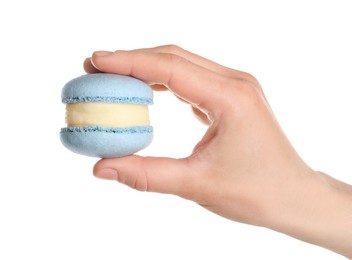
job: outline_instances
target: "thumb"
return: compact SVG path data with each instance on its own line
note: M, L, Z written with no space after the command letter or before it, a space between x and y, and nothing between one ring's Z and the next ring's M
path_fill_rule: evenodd
M97 162L93 169L93 173L96 177L105 179L116 180L132 188L142 191L148 191L173 194L185 197L185 194L191 192L192 176L191 169L188 158L182 159L151 157L143 157L135 155L125 156L127 157L103 159Z

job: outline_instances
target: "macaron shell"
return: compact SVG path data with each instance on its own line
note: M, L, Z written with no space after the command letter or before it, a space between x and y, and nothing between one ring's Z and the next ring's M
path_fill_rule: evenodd
M66 148L78 154L93 157L106 158L121 157L132 154L146 147L151 143L153 136L153 130L151 126L147 126L143 127L119 128L84 127L74 128L62 128L60 134L61 141Z
M144 82L138 79L129 76L105 73L97 73L95 74L89 74L78 77L66 83L62 91L61 95L63 103L92 102L111 102L149 105L153 103L153 92L150 86Z

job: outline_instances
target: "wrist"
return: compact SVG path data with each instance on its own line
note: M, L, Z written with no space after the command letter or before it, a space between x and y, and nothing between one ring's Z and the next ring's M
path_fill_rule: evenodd
M309 171L302 174L295 175L289 187L282 187L277 199L270 206L270 220L267 227L309 243L317 245L352 258L352 187L333 178L321 172Z

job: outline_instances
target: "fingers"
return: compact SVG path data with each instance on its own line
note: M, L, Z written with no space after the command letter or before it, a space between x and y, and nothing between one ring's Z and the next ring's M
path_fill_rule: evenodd
M94 66L91 61L91 58L86 58L83 65L84 70L88 73L97 73L102 72L100 71L95 67Z
M146 48L134 50L137 51L155 53L165 53L174 54L183 58L197 65L205 68L211 71L221 74L221 75L233 78L241 78L245 73L238 70L235 70L224 66L210 60L188 51L176 45L162 45L164 46L159 46L151 48Z
M176 45L162 45L164 46L159 46L151 48L136 49L135 51L147 52L158 53L167 53L176 55L188 60L193 63L197 65L224 76L235 79L244 80L251 82L255 84L259 84L256 78L252 75L246 72L238 70L233 69L219 64L203 57L188 51Z
M86 58L83 64L83 66L84 70L88 73L100 73L102 72L95 67L94 66L91 60L91 58ZM166 91L167 89L164 85L160 84L151 84L152 89L155 91Z
M165 91L168 89L164 86L166 85L160 84L150 84L150 86L151 86L153 90L158 91Z
M142 191L151 191L155 192L173 194L181 196L185 196L190 190L190 186L192 182L192 173L188 163L188 159L179 159L150 157L143 157L135 155L120 158L104 159L98 161L94 167L93 172L96 177L105 179L116 180L132 188Z
M93 53L92 62L98 70L106 72L133 76L149 83L154 83L162 84L168 87L174 94L191 103L204 108L209 111L218 112L223 100L224 90L228 85L228 79L225 77L189 61L181 57L174 54L164 53L157 53L137 51L119 51L114 53L100 52Z

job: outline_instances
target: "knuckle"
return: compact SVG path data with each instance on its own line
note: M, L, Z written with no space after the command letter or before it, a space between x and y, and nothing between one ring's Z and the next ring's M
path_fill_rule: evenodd
M132 186L132 188L138 191L147 191L148 189L147 180L144 174L139 174L136 178Z
M252 105L259 104L257 103L261 100L260 95L261 97L260 93L256 87L250 84L245 83L241 82L239 85L238 92L240 93L238 93L240 97L245 103L245 104Z
M263 101L262 96L262 92L261 92L259 84L255 84L251 81L243 79L230 79L229 86L227 89L227 101L230 106L238 111L245 111L248 109L252 109L257 106Z
M245 72L241 72L241 75L243 79L247 81L252 83L260 85L259 84L259 83L255 76L252 75L252 74Z
M139 160L141 159L137 157L132 157L130 158L126 158L128 165L133 165L130 170L124 171L120 171L118 175L118 181L123 184L128 186L129 187L138 191L147 191L148 189L148 182L147 177L148 179L148 173L146 169L143 164L143 160Z
M165 53L163 54L162 54L166 59L172 66L175 66L180 63L183 62L184 59L180 56L176 54L172 53Z
M184 65L185 61L182 57L175 54L167 53L163 53L161 57L161 60L163 64L163 68L165 72L165 79L163 83L167 84L168 85L172 84L174 77Z
M164 46L166 52L169 53L178 55L179 54L184 51L182 48L177 45L173 44L169 44Z
M148 191L149 187L148 182L148 170L147 172L148 167L144 167L143 164L142 162L139 168L143 170L138 172L135 177L134 181L132 185L132 188L139 191Z

